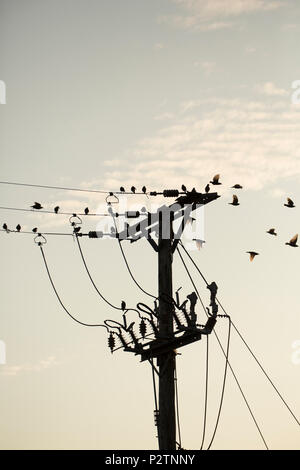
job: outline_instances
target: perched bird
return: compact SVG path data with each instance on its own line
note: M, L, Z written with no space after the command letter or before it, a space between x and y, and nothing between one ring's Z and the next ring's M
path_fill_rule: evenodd
M242 189L244 187L239 184L235 184L235 185L230 188L238 189Z
M43 207L40 203L36 202L35 201L34 205L30 206L34 209L35 209L39 210L43 208Z
M208 183L205 188L205 192L208 193L210 191L210 187Z
M136 189L133 185L131 188L131 192L135 194Z
M8 230L9 232L8 227L6 223L3 224L3 229L7 231L8 233Z
M120 192L124 193L125 192L125 188L121 186L120 188Z
M144 185L142 188L142 191L145 195L146 191L146 187Z
M238 201L238 197L235 195L233 195L233 201L230 203L228 203L234 206L236 206L240 205Z
M61 207L57 206L54 208L54 212L57 214L60 208Z
M298 247L297 242L298 238L298 234L296 234L290 241L285 243L287 245L294 247Z
M16 227L16 229L19 233L21 229L21 227L19 223Z
M32 231L33 233L37 233L37 229L38 231L37 227L33 228Z
M122 301L121 305L121 309L124 311L126 309L126 305L125 301Z
M289 203L285 204L283 205L290 208L294 208L295 206L293 201L289 198L287 198L287 202Z
M274 228L270 228L272 229L269 229L266 233L276 236L277 236L277 233L276 233Z
M87 206L84 210L85 215L88 215L89 211L89 209Z
M220 174L216 174L218 175L215 175L210 183L214 185L219 185L223 184L219 182Z
M250 254L250 261L252 262L255 257L255 256L259 255L259 253L252 251L250 251L246 252Z
M74 227L73 231L74 233L78 233L81 229L81 227Z
M181 188L183 192L186 192L187 190L186 186L184 185L182 185Z

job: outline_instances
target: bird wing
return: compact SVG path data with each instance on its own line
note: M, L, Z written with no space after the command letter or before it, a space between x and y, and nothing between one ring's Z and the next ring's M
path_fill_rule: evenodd
M292 205L295 203L289 198L287 198L288 204Z
M298 238L298 234L296 234L290 241L291 244L293 244L297 243Z

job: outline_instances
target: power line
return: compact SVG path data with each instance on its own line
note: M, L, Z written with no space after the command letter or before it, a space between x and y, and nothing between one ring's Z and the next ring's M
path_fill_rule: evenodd
M202 440L200 448L200 450L203 450L204 443L205 439L206 427L207 419L207 415L208 395L208 386L209 366L209 335L206 335L206 358L205 379L205 391L204 412L204 418L203 425Z
M88 214L84 213L75 213L75 211L71 212L63 212L59 211L57 212L46 210L41 210L43 209L38 210L23 208L8 207L4 206L0 206L0 210L20 211L24 212L28 212L36 214L42 214L40 213L47 214L57 215L78 216L110 216L110 214L106 213L91 213L89 212Z
M287 409L298 425L300 426L300 422L299 421L276 386L264 368L261 363L240 332L237 327L231 319L232 326L246 347L254 359L269 382L277 394L280 399ZM208 285L208 283L197 265L193 259L185 248L180 240L180 244L191 261L206 284ZM222 310L227 316L227 313L220 301L216 299Z
M8 230L2 229L0 229L0 232L5 232L8 234L12 233L25 234L29 234L33 236L38 236L38 234L44 235L62 236L73 236L73 233L54 232L38 232L26 231L20 230L22 231L7 229Z

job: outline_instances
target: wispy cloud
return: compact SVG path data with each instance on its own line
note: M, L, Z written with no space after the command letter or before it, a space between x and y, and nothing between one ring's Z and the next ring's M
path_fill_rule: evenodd
M34 364L30 363L25 363L18 365L6 365L1 367L0 371L1 375L8 376L16 376L23 373L40 372L60 364L57 360L55 356L50 356L45 359L41 360Z
M172 2L178 5L180 10L177 14L160 17L160 22L164 22L183 29L198 29L203 31L207 31L228 28L234 25L231 20L242 15L260 12L265 12L275 10L285 5L284 1L274 0L232 0L228 1L222 0L172 0Z
M286 90L278 87L272 82L267 82L263 84L256 86L256 90L260 93L265 95L268 96L274 97L279 96L286 96L290 93Z

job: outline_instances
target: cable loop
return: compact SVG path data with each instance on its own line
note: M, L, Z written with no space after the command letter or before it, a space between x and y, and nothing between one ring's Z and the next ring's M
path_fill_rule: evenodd
M41 246L47 243L47 239L40 233L38 235L34 237L34 243L38 245L39 246Z
M73 214L69 219L70 224L73 226L79 225L82 224L82 220L77 214Z
M111 204L118 204L119 202L119 198L112 192L110 192L108 196L106 198L106 203L110 205Z

